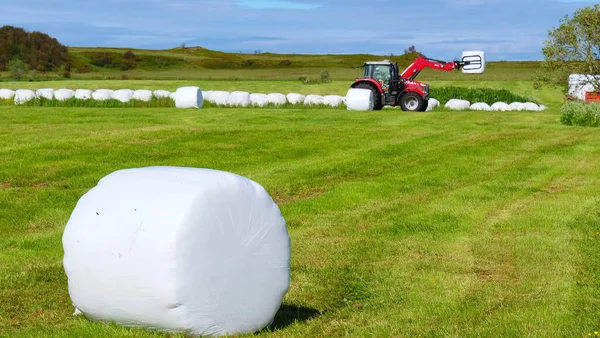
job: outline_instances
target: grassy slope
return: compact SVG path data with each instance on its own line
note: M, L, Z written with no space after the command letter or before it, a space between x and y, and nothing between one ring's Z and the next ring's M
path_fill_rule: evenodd
M0 233L0 334L33 336L153 336L147 332L73 319L62 262L61 233L77 199L105 175L120 168L154 165L174 165L215 168L235 172L262 183L281 207L292 237L292 284L276 323L278 330L263 335L304 337L311 336L582 336L599 329L600 305L600 262L597 250L600 245L600 140L596 129L562 127L555 111L540 113L438 113L410 114L387 110L370 113L354 113L341 110L309 110L206 109L201 111L166 109L74 109L1 106L0 111Z

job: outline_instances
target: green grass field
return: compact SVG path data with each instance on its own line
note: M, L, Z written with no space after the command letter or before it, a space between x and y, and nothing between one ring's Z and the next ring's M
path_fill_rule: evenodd
M552 108L540 113L440 112L412 114L387 109L379 112L349 112L343 109L243 109L211 108L202 110L26 107L0 106L0 282L0 335L35 337L152 337L160 334L75 318L67 290L67 281L62 265L62 231L78 199L108 173L124 168L161 165L187 166L227 170L260 182L278 203L286 219L292 242L291 287L272 329L261 332L260 336L286 337L391 336L433 336L586 337L600 329L600 139L597 128L566 127L559 123L560 93L551 90L533 91L528 81L484 82L487 87L510 88L539 99ZM348 82L306 86L297 81L74 81L17 83L18 87L128 88L173 89L182 84L199 84L207 89L344 93Z

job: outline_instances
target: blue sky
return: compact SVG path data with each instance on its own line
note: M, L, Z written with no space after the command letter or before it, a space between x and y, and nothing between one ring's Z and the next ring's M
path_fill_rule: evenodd
M411 45L429 57L453 60L464 50L485 50L490 60L541 60L541 49L549 29L558 24L560 18L580 8L600 1L542 0L433 0L426 1L342 0L153 0L53 1L49 0L4 1L0 6L0 25L7 24L44 32L56 37L63 44L71 46L96 46L162 49L176 47L185 42L188 47L197 45L216 50L252 52L256 50L277 53L369 53L381 55L398 54Z

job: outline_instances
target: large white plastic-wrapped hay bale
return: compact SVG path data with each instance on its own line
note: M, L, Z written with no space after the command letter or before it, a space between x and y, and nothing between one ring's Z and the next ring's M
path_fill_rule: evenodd
M87 100L92 98L92 90L86 89L76 89L75 94L75 98L78 99Z
M298 104L303 104L306 97L307 96L297 93L290 93L286 95L286 98L288 102L295 105Z
M329 106L334 107L338 107L344 103L344 100L342 96L334 95L327 95L323 97L323 103Z
M48 100L52 100L54 97L54 89L50 88L44 88L36 90L35 95L36 98L43 98Z
M15 104L22 104L31 100L35 99L35 93L33 90L25 89L19 89L15 91L14 100Z
M473 110L482 111L490 111L491 109L490 105L486 104L488 103L481 102L477 102L477 103L472 104L469 109Z
M186 87L181 87L177 89L175 97L175 104L177 108L202 108L204 99L202 92L200 88L196 86L188 86Z
M176 92L172 92L169 97L174 101L176 100Z
M134 92L133 90L127 89L114 90L112 98L117 100L123 102L123 103L128 102L133 98Z
M202 95L205 101L211 102L213 101L210 101L210 96L212 93L212 91L210 90L208 91L202 91Z
M507 103L503 102L495 102L495 103L490 106L492 107L490 107L492 111L507 111L509 110L509 106Z
M368 89L356 88L350 88L347 93L346 98L346 102L347 110L366 111L372 111L374 106L374 100L372 91Z
M54 98L59 101L63 101L68 100L74 97L75 93L76 92L70 89L68 89L62 88L55 91L54 92Z
M250 95L248 92L238 91L233 91L229 96L228 101L228 105L232 106L236 106L245 107L251 104Z
M210 102L220 106L227 106L230 94L230 93L226 91L212 91L210 95Z
M260 107L264 107L269 104L268 103L268 97L266 94L258 93L253 93L249 96L251 103L251 105Z
M158 98L159 99L165 98L169 98L171 94L171 92L166 90L154 90L153 93L154 97Z
M147 102L151 100L152 100L153 94L154 93L150 90L146 90L142 89L143 90L135 90L132 98L133 100L137 100Z
M324 100L323 96L319 95L309 94L311 95L307 95L304 100L304 105L309 105L307 106L314 105L319 105L324 104L323 100ZM347 102L347 98L346 96L346 100Z
M465 100L457 99L451 99L445 104L445 108L453 110L464 110L469 109L471 105L469 101Z
M523 105L523 110L528 111L538 111L540 110L538 105L534 103L530 102L525 102Z
M68 279L69 294L76 309L90 319L196 335L238 335L260 330L272 321L289 286L290 270L290 241L285 222L278 207L261 185L241 176L215 170L171 167L152 167L117 171L105 177L79 200L63 233L64 266Z
M10 89L0 89L0 99L5 100L13 99L15 94L15 91Z
M432 111L435 109L440 106L440 102L436 99L434 98L430 98L428 101L428 105L426 109L426 111Z
M510 103L507 110L510 111L519 111L524 110L523 103L521 102L512 102L514 103Z
M277 105L283 105L287 103L287 100L285 95L280 93L270 93L267 95L267 99L269 103Z
M114 92L113 90L107 89L98 89L92 93L92 97L93 99L98 101L109 100L113 98Z

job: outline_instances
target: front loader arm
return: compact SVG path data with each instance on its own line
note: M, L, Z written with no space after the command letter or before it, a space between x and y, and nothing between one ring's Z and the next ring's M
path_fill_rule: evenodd
M423 56L419 56L409 67L407 67L401 75L401 78L405 79L414 80L423 69L428 68L445 71L460 70L463 63L455 61L451 62L446 62L438 60L427 58Z

